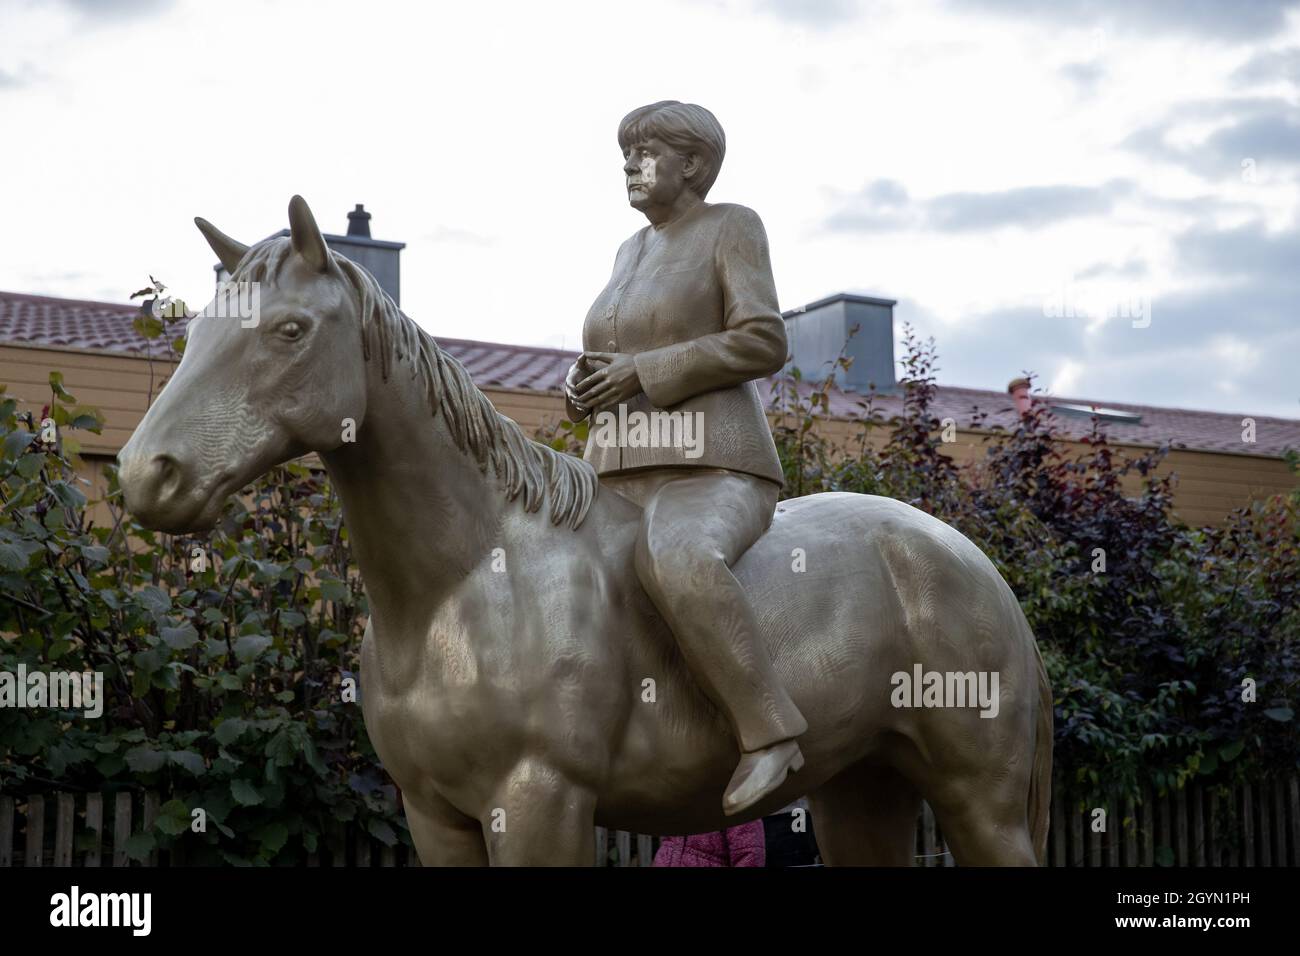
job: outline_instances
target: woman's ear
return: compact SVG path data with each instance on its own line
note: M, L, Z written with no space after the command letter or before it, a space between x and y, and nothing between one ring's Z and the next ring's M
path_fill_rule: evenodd
M683 155L683 161L682 174L685 179L690 179L697 175L701 167L700 159L698 155L693 153Z

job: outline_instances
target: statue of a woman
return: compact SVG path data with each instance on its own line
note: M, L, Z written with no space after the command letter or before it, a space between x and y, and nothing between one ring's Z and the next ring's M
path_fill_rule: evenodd
M759 801L804 764L796 739L808 725L779 680L759 637L754 611L730 568L769 526L784 477L754 380L776 372L784 365L788 346L771 270L766 233L758 216L745 206L704 202L725 154L725 134L713 114L700 106L665 100L630 112L618 129L630 205L644 214L650 223L621 245L610 280L588 313L583 330L584 353L568 372L565 390L570 419L593 418L585 455L607 486L643 506L635 564L642 584L672 629L696 680L729 720L741 748L740 761L724 793L723 810L732 815ZM637 441L626 428L614 442L602 424L630 422L643 429ZM654 441L674 426L679 437L698 427L692 441Z

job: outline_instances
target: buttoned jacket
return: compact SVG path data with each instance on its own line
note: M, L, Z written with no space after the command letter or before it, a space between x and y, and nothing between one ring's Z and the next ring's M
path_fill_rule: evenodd
M583 325L584 350L633 354L643 392L626 401L622 415L615 406L593 409L585 457L601 475L664 467L725 468L782 483L782 471L755 380L780 371L787 357L787 336L778 304L765 229L756 213L741 205L700 203L669 224L645 227L621 245L609 283L594 302ZM602 411L629 422L655 411L680 412L704 429L697 446L599 440Z

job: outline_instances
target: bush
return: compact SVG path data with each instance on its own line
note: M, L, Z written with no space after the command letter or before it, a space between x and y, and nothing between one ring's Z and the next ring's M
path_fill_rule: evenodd
M936 361L934 343L920 341L906 332L901 414L886 422L870 393L859 404L859 436L846 447L834 447L816 428L843 360L810 395L796 370L775 389L774 408L781 415L774 431L791 495L835 490L881 494L907 501L957 527L987 553L1016 593L1043 652L1055 693L1056 762L1093 796L1135 796L1146 782L1161 791L1182 786L1194 775L1222 785L1275 772L1293 772L1300 763L1300 742L1292 705L1300 680L1300 493L1274 497L1234 512L1223 527L1192 529L1170 514L1174 477L1156 475L1167 448L1129 456L1112 447L1096 418L1079 454L1068 460L1053 436L1055 421L1045 406L1037 402L1012 431L990 429L985 458L963 469L941 452L940 421L933 413ZM1141 479L1137 495L1125 495L1121 480L1131 474ZM1257 701L1242 700L1245 679L1257 682Z
M97 671L104 675L106 701L101 719L53 709L0 709L0 784L7 791L155 789L169 795L154 829L134 837L127 850L136 860L183 838L189 863L278 864L300 862L341 824L354 821L386 844L410 843L393 785L387 783L363 728L359 706L344 700L340 687L355 674L366 605L335 498L325 477L295 463L275 469L226 510L218 529L205 540L187 540L148 532L122 513L113 470L108 468L110 527L93 527L74 473L73 438L42 442L41 425L0 391L0 670ZM96 417L77 407L52 374L52 419L67 432L99 429ZM190 833L193 809L206 811L207 833Z

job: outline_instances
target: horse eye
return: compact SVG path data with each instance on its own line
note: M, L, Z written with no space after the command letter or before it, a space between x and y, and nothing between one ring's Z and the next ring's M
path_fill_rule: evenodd
M281 337L287 340L291 341L299 339L302 335L304 331L303 325L296 321L289 321L283 323L276 328L276 333Z

